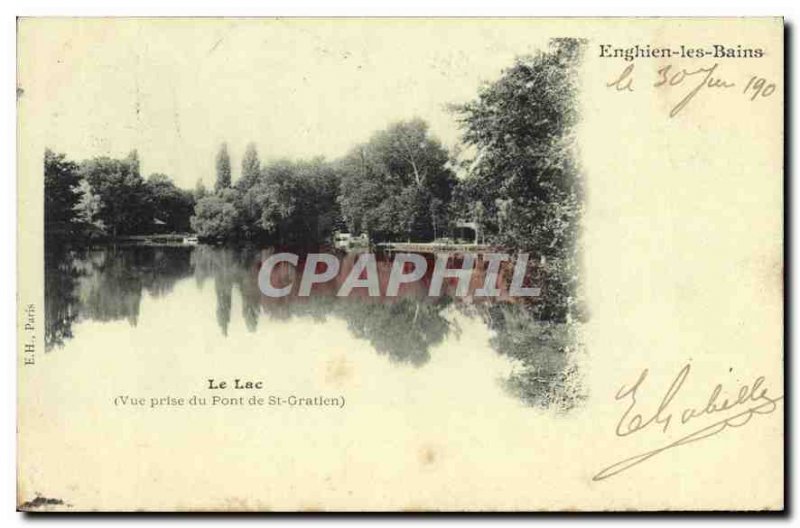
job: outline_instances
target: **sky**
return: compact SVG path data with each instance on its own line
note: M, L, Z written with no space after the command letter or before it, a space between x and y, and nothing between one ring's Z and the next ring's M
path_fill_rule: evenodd
M482 83L496 80L517 55L532 53L546 45L548 37L528 21L460 19L208 19L21 20L19 33L18 80L26 104L34 107L45 145L76 160L102 155L122 156L137 148L144 176L157 172L168 174L180 186L191 189L200 178L206 186L214 185L214 159L221 143L227 141L236 180L245 146L254 141L262 161L281 158L338 157L394 121L419 117L429 122L431 131L448 149L459 143L459 130L448 104L465 102L475 98Z

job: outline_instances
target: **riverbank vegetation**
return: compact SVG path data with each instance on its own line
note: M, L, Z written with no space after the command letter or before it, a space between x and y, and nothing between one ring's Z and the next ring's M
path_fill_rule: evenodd
M448 151L419 117L389 124L336 159L277 160L247 144L239 169L232 167L228 144L207 155L216 180L207 187L200 180L192 190L178 188L167 174L141 175L137 150L120 159L99 157L77 162L49 149L44 155L46 348L60 347L73 336L73 324L80 319L105 321L124 320L137 326L144 292L155 298L168 295L177 282L193 276L199 287L213 279L216 321L223 336L237 327L230 324L234 307L239 306L246 331L255 332L260 318L287 319L306 316L318 321L333 316L346 321L350 332L393 361L421 366L429 360L430 350L458 329L452 319L453 310L481 320L492 330L491 347L516 362L505 386L527 404L565 409L574 406L583 396L571 353L579 344L573 322L586 319L579 282L579 239L583 202L583 183L575 149L577 71L582 45L574 39L555 40L547 51L516 59L495 82L485 84L472 101L450 107L462 130L461 142ZM331 241L333 232L365 233L371 242L426 242L438 239L445 248L465 224L477 227L480 240L502 252L530 254L536 285L542 287L542 296L513 303L458 303L446 298L405 297L389 302L364 302L329 294L300 302L261 296L254 270L276 246L315 250ZM176 234L193 234L208 245L190 247L179 243L140 245L141 239L183 240ZM338 253L340 259L351 259L352 253Z
M247 145L238 176L232 170L228 144L221 145L213 161L217 178L209 191L200 181L192 190L178 188L166 174L151 174L145 178L140 174L138 153L134 150L124 159L102 157L76 162L49 150L45 154L45 235L49 242L115 240L126 236L165 233L195 233L200 240L213 243L317 246L329 242L334 232L366 233L371 241L430 241L441 237L455 238L457 222L477 224L482 242L511 251L525 251L539 258L545 300L534 305L536 318L561 322L584 316L577 292L578 262L577 243L583 199L583 188L574 150L576 71L582 44L570 38L554 41L549 50L519 58L495 82L484 85L473 101L450 108L462 131L462 143L449 152L419 117L391 124L354 147L340 159L262 160L254 144Z

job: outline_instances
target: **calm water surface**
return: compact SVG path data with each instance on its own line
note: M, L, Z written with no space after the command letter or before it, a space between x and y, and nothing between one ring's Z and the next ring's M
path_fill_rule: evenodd
M504 302L473 304L448 298L428 299L423 295L405 297L388 302L361 298L337 298L331 291L305 298L292 297L273 299L261 295L257 281L259 263L272 249L236 249L200 246L107 246L88 249L48 249L46 264L46 348L49 354L65 354L94 345L102 334L104 342L135 343L141 348L186 348L186 355L199 348L231 355L234 363L237 350L255 348L268 354L271 349L284 348L287 339L330 339L328 346L343 350L345 361L358 361L356 353L347 359L347 349L366 346L378 359L412 376L435 363L440 350L462 350L464 355L440 353L441 375L460 372L467 354L481 354L473 376L485 376L496 395L539 407L571 408L581 397L570 349L571 334L567 326L535 322L523 305ZM341 254L344 269L354 256Z

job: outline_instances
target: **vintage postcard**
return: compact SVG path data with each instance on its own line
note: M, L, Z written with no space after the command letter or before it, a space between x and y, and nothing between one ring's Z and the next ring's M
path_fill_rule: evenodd
M285 511L294 512L782 510L784 505L783 217L784 24L781 18L678 19L390 18L22 18L18 20L18 509L25 511Z

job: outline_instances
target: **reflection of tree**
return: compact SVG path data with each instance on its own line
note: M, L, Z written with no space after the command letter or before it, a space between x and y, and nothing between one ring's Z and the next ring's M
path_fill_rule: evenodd
M148 251L135 250L137 270L141 272L144 288L155 297L164 296L171 292L177 280L189 275L191 268L191 252L185 248L164 246L148 248Z
M92 272L79 279L79 295L81 303L81 315L92 320L107 321L126 319L131 325L135 326L138 320L143 285L141 277L133 268L129 253L112 250L111 253L103 253L102 262Z
M428 361L430 348L441 342L451 329L441 313L450 300L442 299L432 303L426 299L402 298L390 303L376 302L370 299L354 297L339 298L335 296L336 289L307 297L268 298L263 296L258 286L259 263L271 253L250 249L239 249L199 246L191 257L198 284L202 285L206 278L213 277L215 286L217 320L224 335L226 335L231 316L231 293L234 285L238 287L242 302L242 316L249 331L255 331L260 314L274 320L289 320L295 318L307 318L317 321L323 321L332 316L344 319L355 336L369 341L379 353L385 354L395 361L421 365ZM272 277L276 281L295 281L300 279L293 274L294 267L288 266L285 271L288 275L284 277L281 270Z
M338 304L336 312L348 322L348 327L355 336L369 341L379 353L388 355L393 361L408 363L419 366L426 363L430 358L430 348L441 342L450 330L449 324L441 314L448 300L444 300L434 303L407 298L389 304L360 302L356 299L343 298Z
M51 244L46 241L45 258L45 350L57 347L63 346L65 339L73 338L72 325L78 314L77 306L78 302L76 290L79 273L73 264L73 260L66 249L62 246Z
M248 269L248 262L255 262L255 251L248 249L236 249L224 247L198 246L192 254L191 259L198 288L202 286L207 278L213 277L216 300L216 318L223 335L227 335L231 318L232 296L233 286L238 284L243 303L243 314L248 330L253 331L257 328L258 306L258 299L256 291L260 297L257 282L257 269Z
M225 280L227 277L220 275L215 280L215 290L217 302L216 312L217 320L223 335L227 336L229 323L230 323L232 298L232 282Z
M355 337L369 341L378 353L386 355L393 361L421 366L430 359L430 348L442 342L452 329L442 313L451 300L442 298L434 302L405 297L388 303L361 298L328 296L311 297L294 298L287 302L270 302L262 305L265 316L277 320L288 320L296 317L322 321L332 316L345 320L350 331Z
M46 350L63 344L65 339L72 337L72 323L80 318L101 321L127 320L131 325L137 325L143 290L154 296L164 295L170 291L177 280L188 275L190 271L189 251L185 248L175 247L119 247L113 246L79 251L48 245L45 254L46 270L45 274Z
M250 332L254 332L257 328L261 307L260 303L262 295L258 285L257 274L254 269L252 273L243 272L239 284L239 290L241 294L242 302L242 314L246 327Z
M454 329L442 314L452 301L447 298L432 299L420 296L399 297L391 300L359 297L336 297L334 289L315 296L272 299L263 296L257 286L259 265L270 253L249 248L239 249L198 246L194 248L178 247L107 247L76 252L48 245L46 249L46 344L49 349L72 337L72 323L80 318L104 321L125 320L136 325L144 290L155 297L168 295L177 280L194 274L200 288L207 278L214 282L216 317L223 336L227 334L232 316L233 287L239 291L242 303L242 317L249 332L255 331L260 317L281 321L301 318L312 321L324 321L331 317L344 320L353 335L370 343L377 353L387 356L391 361L419 366L429 361L431 348L442 342ZM497 352L514 360L518 366L506 381L507 389L527 404L544 407L569 408L582 398L576 387L570 344L575 343L571 325L536 320L526 305L510 303L481 303L458 308L469 315L480 317L494 333L489 343ZM299 281L289 266L285 277L278 273L274 280Z
M506 382L507 389L528 404L548 408L552 406L563 409L571 408L583 398L576 375L576 368L572 356L575 340L573 325L536 320L527 307L521 304L498 303L480 308L484 319L495 334L490 341L493 348L499 353L518 361L520 367L514 371Z

